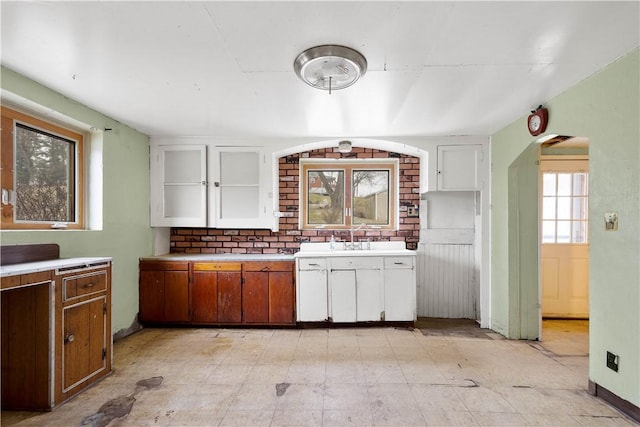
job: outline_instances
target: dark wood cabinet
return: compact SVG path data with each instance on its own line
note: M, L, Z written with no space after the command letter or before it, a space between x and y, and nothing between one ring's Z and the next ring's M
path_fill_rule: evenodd
M64 401L111 371L111 317L110 266L101 268L81 268L70 271L59 271L55 278L58 285L56 298L62 299L61 318L56 327L59 340L56 349L57 370L56 381L56 402Z
M242 263L216 263L198 262L193 264L193 283L191 292L192 324L242 323Z
M139 291L139 316L141 322L155 323L190 322L189 279L189 262L141 261L140 266Z
M144 323L188 323L196 325L229 325L233 324L266 325L272 324L283 325L295 325L295 294L294 261L229 261L217 262L195 261L185 262L141 260L140 265L140 321Z
M2 279L1 309L2 319L2 393L2 409L47 411L68 399L111 372L111 261L98 261L90 266L85 263L38 272L6 277Z
M0 310L2 317L1 344L2 384L1 403L3 409L24 410L47 410L53 406L53 397L51 393L51 383L50 362L54 344L51 339L50 328L51 291L53 293L53 271L19 275L2 278L1 306Z
M243 304L244 322L249 323L278 324L291 324L295 322L293 275L293 262L261 262L255 261L245 263L244 277L245 281L243 289Z

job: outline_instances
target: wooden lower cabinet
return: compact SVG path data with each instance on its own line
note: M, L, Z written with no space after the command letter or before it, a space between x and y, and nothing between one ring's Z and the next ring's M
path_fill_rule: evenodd
M190 322L189 291L189 262L183 262L141 261L140 266L139 291L139 318L142 323L161 323Z
M1 345L2 382L1 405L3 409L20 410L47 410L54 406L51 391L52 374L50 370L50 361L54 345L51 335L50 315L53 286L53 271L21 275L2 278L3 288L16 287L2 292L0 312L2 316Z
M274 324L291 324L295 322L293 275L293 264L289 262L252 262L245 264L243 295L243 304L244 322L249 323Z
M77 271L61 272L56 276L57 294L61 293L62 307L60 320L56 326L56 333L58 337L56 349L57 371L55 389L56 402L62 402L88 386L98 379L111 372L111 308L110 276L111 272L110 268L82 269Z
M140 321L144 323L188 323L196 325L227 325L237 324L260 325L295 325L295 298L294 261L270 261L214 262L194 261L190 262L152 261L142 260L140 264ZM168 304L182 315L178 318L169 316L167 312ZM167 292L168 285L180 290L170 298ZM168 276L168 273L180 273L180 277Z
M191 295L192 321L193 324L242 323L242 263L193 263L193 281Z
M1 382L2 409L47 411L68 399L111 372L111 263L107 261L90 266L84 265L13 276L2 279L1 308L2 319L1 344L2 377Z

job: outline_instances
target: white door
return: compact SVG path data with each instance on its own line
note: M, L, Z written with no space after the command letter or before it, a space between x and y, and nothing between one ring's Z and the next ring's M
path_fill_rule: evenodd
M589 246L588 241L588 160L547 160L543 158L541 163L542 183L542 234L541 257L542 289L542 317L575 318L589 318L588 269Z

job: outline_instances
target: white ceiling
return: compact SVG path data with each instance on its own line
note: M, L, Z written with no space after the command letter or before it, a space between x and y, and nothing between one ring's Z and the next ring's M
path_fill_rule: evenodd
M13 2L1 0L1 63L5 66L149 135L240 137L361 137L471 135L490 135L640 45L640 2L481 2L125 2ZM302 50L321 44L342 44L360 51L368 60L368 73L352 87L330 94L305 85L293 73L293 61Z

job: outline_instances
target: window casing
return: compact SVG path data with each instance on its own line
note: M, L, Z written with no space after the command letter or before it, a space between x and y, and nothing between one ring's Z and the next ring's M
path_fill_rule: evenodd
M301 229L347 229L364 225L384 229L395 229L397 224L398 176L398 161L386 159L376 160L367 159L357 160L333 160L314 159L300 162L300 225Z
M83 228L83 143L84 139L82 134L20 112L2 107L2 137L1 141L2 171L0 182L2 189L2 229L48 229L54 226L75 229Z

